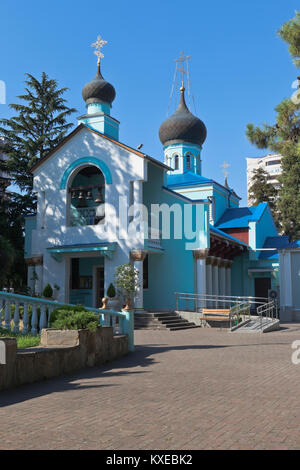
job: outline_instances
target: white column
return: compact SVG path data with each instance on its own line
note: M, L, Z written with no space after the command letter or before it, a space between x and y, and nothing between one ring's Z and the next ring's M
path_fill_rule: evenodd
M206 278L206 260L208 249L199 249L194 251L194 257L196 261L196 293L202 295L197 299L196 306L198 308L207 307L205 299L201 297L206 295L207 291Z
M213 293L213 281L212 274L213 276L212 269L212 261L211 257L208 257L206 260L206 289L207 295L211 296ZM210 301L208 301L208 307L212 307L212 302Z
M226 271L226 294L227 296L231 296L231 271L232 261L228 260L227 260L225 269Z
M134 267L138 270L139 274L138 276L139 288L136 294L134 303L135 313L143 313L144 311L143 300L143 262L146 256L146 251L140 250L132 250L131 253L131 259L132 257Z
M219 273L218 258L215 258L213 266L213 295L215 296L219 295ZM212 308L218 308L218 302L213 302Z
M224 260L223 259L220 263L219 271L220 273L220 295L222 296L226 295L226 277ZM221 300L221 305L224 309L226 306L226 302L222 301Z

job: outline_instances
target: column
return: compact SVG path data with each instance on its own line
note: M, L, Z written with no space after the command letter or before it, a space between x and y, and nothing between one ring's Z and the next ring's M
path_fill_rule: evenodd
M226 274L226 294L227 296L231 296L231 271L232 261L230 260L226 260L225 270Z
M222 259L219 264L220 283L219 290L220 290L220 294L221 296L225 296L226 294L226 279L225 264L225 260ZM221 306L224 308L226 308L227 304L225 301L225 299L221 300Z
M200 308L206 307L207 303L205 297L207 292L206 279L206 258L208 253L208 249L198 249L193 251L194 256L196 263L196 293L202 296L197 298L195 309L197 310Z
M139 274L138 276L139 288L136 294L134 303L135 309L135 313L142 313L146 310L144 310L143 301L143 262L147 254L147 252L143 250L132 250L131 253L131 258L133 262L134 267L138 270Z
M212 267L212 261L213 261L212 257L207 257L206 260L206 289L207 295L212 296L213 292L213 288ZM208 308L213 306L211 301L209 300L207 303Z
M219 258L214 257L212 267L213 288L213 294L214 296L218 296L219 294L219 271L218 262ZM218 302L217 300L212 303L212 307L214 308L218 308Z

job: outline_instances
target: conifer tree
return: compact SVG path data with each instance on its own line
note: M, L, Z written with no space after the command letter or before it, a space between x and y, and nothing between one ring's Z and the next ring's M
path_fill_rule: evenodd
M273 214L273 217L276 218L274 213L276 197L277 195L277 191L273 185L268 182L268 174L263 168L259 168L253 171L252 183L249 189L249 194L250 198L253 202L253 205L256 205L262 202L266 202L268 203Z
M29 170L38 160L42 158L57 145L66 134L73 124L67 122L67 118L76 110L68 107L63 96L67 88L59 88L56 80L50 79L44 71L40 81L31 75L26 73L26 82L25 94L18 97L23 103L9 105L17 113L11 119L0 119L0 133L5 139L3 151L9 159L4 164L12 180L19 188L23 197L23 208L27 213L35 209L35 198L32 192L32 175Z
M256 127L252 124L248 124L246 134L250 142L254 144L261 149L268 149L274 152L282 155L281 165L282 167L282 174L279 178L281 185L276 208L280 225L283 232L292 239L300 238L300 89L298 95L293 94L293 99L284 99L275 109L277 114L275 124L271 125L265 124L261 127ZM282 26L278 33L281 38L289 44L289 51L293 59L296 66L300 68L300 13L296 11L296 16Z

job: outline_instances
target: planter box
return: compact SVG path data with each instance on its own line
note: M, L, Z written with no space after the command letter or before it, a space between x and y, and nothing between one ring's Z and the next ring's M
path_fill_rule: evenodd
M3 353L5 358L5 364L0 364L0 390L27 383L35 382L64 374L68 374L85 367L94 367L121 357L128 353L128 335L114 336L112 327L100 327L94 332L87 330L65 330L43 329L41 335L41 346L21 350L17 350L16 338L2 338L5 350Z

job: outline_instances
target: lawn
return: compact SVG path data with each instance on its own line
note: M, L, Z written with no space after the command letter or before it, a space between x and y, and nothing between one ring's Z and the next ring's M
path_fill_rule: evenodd
M29 334L25 335L21 333L14 333L10 331L0 327L0 338L3 337L15 337L17 340L17 347L20 348L25 348L37 346L40 344L40 336L33 336Z

